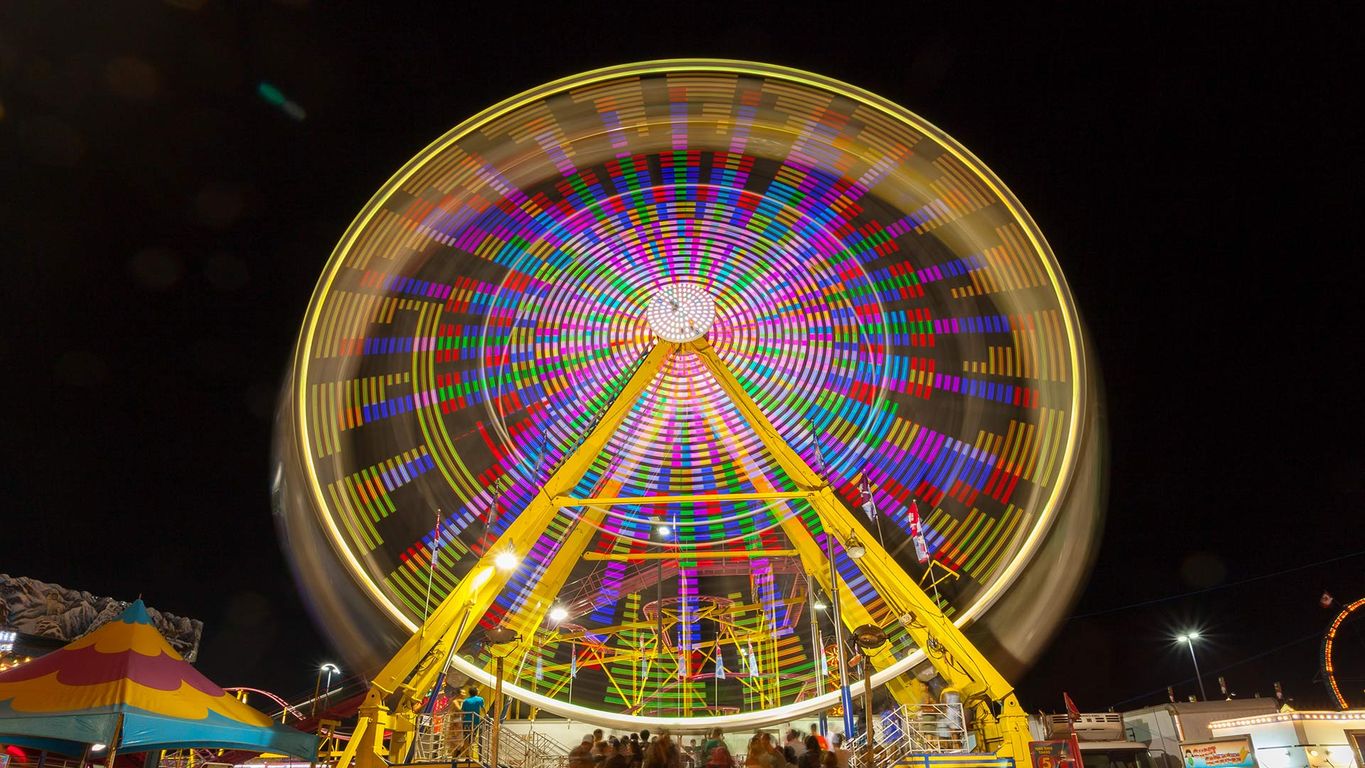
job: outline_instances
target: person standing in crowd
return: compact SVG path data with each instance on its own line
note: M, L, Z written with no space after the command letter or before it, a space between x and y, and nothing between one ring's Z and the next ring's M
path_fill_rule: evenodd
M663 731L649 746L643 759L642 768L681 768L681 758L678 748L673 742L668 731Z
M790 749L791 753L787 757L788 761L795 764L806 750L802 735L798 730L793 728L787 731L784 746Z
M798 768L820 768L823 751L820 747L818 739L815 735L809 735L805 737L804 744L805 750L798 760L797 764Z
M746 768L764 768L765 764L762 759L766 753L761 732L755 732L749 741L747 745L745 757L745 764Z
M601 733L600 729L592 734L593 741L591 747L591 755L594 765L600 765L606 758L607 742L599 739Z
M850 751L844 747L845 737L843 733L836 733L833 737L833 747L832 752L836 757L837 764L838 768L849 768L849 763L851 755Z
M631 768L640 768L643 761L643 752L645 744L640 741L639 734L632 733L629 740L630 748L630 764Z
M484 701L477 686L469 686L468 694L460 704L460 710L462 714L462 744L461 751L473 758L477 758L478 731L481 725L482 711L484 707Z
M629 758L627 754L629 741L622 742L613 737L608 741L607 756L602 768L629 768Z
M787 765L784 754L777 747L777 735L773 733L763 732L762 737L763 743L767 751L772 768L782 768Z
M819 743L821 750L828 751L830 747L828 740L820 733L818 724L813 722L810 726L810 734L816 737Z
M771 734L759 730L749 742L745 765L757 768L783 768L785 763L780 752L776 751Z
M713 728L707 735L700 746L699 759L699 764L704 765L709 765L711 753L716 747L723 744L722 737L722 732L720 728Z
M594 768L594 764L592 754L593 742L593 738L591 734L586 734L582 739L579 745L575 747L568 753L567 760L568 768Z
M720 740L719 729L716 729L715 736L717 742L709 752L706 762L704 764L705 768L736 768L735 761L726 744Z

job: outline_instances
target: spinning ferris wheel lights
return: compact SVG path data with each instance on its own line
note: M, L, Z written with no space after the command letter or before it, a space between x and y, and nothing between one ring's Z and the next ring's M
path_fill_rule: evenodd
M813 74L746 62L672 61L616 67L549 84L485 111L432 144L383 187L338 244L309 307L279 419L278 510L299 578L351 667L382 671L380 690L410 689L403 657L391 655L421 625L442 637L454 671L486 681L491 660L472 645L472 628L501 623L529 638L564 610L583 631L516 647L508 691L537 708L581 720L665 727L670 716L709 716L729 729L778 722L828 706L831 694L818 673L823 654L804 605L816 589L854 626L886 626L888 647L872 659L876 682L903 697L902 674L923 660L921 641L893 621L930 568L953 573L928 611L991 640L1009 664L1026 664L1064 613L1092 551L1101 464L1096 396L1081 328L1060 270L1038 227L995 175L942 131L883 98ZM667 648L741 660L755 674L701 677L647 656ZM640 621L648 603L663 607L651 622Z

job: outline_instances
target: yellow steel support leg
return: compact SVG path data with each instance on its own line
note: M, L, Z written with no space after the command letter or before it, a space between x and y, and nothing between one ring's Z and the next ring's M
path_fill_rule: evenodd
M786 474L800 486L827 526L832 523L820 491L830 492L827 483L796 454L703 339L689 345L698 353L705 364ZM799 553L803 569L814 578L827 593L833 595L836 588L844 622L850 629L875 621L871 614L842 579L836 586L830 583L826 553L802 521L793 516L787 516L782 522L782 529ZM894 696L904 704L916 703L909 688L898 679L887 684ZM868 653L874 667L886 668L896 661L888 649ZM834 504L842 506L835 497Z
M554 497L567 495L598 456L677 346L660 341L644 358L579 448L566 458L524 510L514 518L498 541L489 549L372 681L368 694L361 705L356 728L337 768L385 768L387 762L400 762L406 759L421 702L437 679L449 654L467 640L510 576L494 567L495 556L509 548L525 547L542 533L560 511ZM386 729L394 732L386 749L383 736ZM556 562L566 553L561 546Z
M792 449L703 338L684 345L697 354L738 408L784 472L802 489L807 491L827 530L843 546L848 535L856 535L867 552L856 564L900 618L914 641L923 649L940 674L974 706L988 743L1002 756L1012 757L1018 766L1029 766L1027 715L1018 704L1010 684L890 556L856 516L839 500L832 487ZM807 571L827 581L823 573L824 557L803 524L790 519L782 525L795 547L803 550L802 561ZM845 583L837 587L846 620L851 627L871 618L852 595ZM888 657L872 655L875 665L884 667ZM909 687L903 687L899 696L914 697Z
M476 564L372 682L352 738L338 763L338 768L380 768L406 758L420 703L442 670L445 657L466 640L509 578L492 566L494 557L509 546L527 546L549 526L570 492L607 443L678 345L659 342L641 363L580 447L566 458L523 512L515 517L500 539ZM827 532L844 545L840 530L859 536L868 553L858 563L922 649L934 649L929 658L942 675L970 701L990 745L1022 766L1028 764L1026 715L1013 696L1012 688L883 549L820 477L789 447L703 338L684 346L700 356L777 461L808 498L821 517ZM588 544L600 513L587 510L543 569L537 587L515 619L522 630L538 627L549 600ZM782 525L808 572L825 582L825 555L806 526L793 518ZM850 627L871 621L871 615L841 580L823 587L839 594ZM889 653L871 655L878 667L892 662ZM899 697L912 695L905 687L893 688ZM394 735L385 749L383 733L391 729Z

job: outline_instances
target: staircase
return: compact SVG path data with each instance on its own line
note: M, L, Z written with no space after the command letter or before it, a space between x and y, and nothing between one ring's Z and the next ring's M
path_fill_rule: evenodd
M417 735L414 745L413 763L447 763L459 768L491 768L493 733L491 718L484 717L473 733L466 733L463 728L462 712L451 711L435 715L420 715L418 722ZM524 734L504 727L498 731L498 763L501 768L559 768L566 764L566 756L561 745L533 731Z
M995 760L993 756L969 754L969 744L962 704L943 704L902 705L879 716L875 723L872 748L872 764L868 765L867 734L862 732L845 743L844 747L850 751L850 768L884 768L901 765L934 768L940 764L956 766L962 757ZM936 758L950 756L959 759L941 761ZM973 764L959 768L975 768Z

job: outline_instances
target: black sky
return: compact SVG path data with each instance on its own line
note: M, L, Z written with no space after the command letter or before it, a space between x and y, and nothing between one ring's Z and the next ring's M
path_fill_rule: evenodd
M597 66L651 58L709 56L769 61L831 75L898 101L958 138L1009 184L1050 238L1090 328L1106 382L1111 441L1111 497L1104 545L1074 618L1020 686L1026 708L1058 709L1063 688L1084 708L1157 703L1170 683L1183 695L1195 691L1188 656L1169 642L1172 631L1198 625L1209 636L1199 658L1211 687L1219 669L1239 694L1267 693L1276 679L1304 706L1326 701L1315 677L1324 588L1343 600L1365 595L1365 537L1358 533L1365 490L1360 380L1361 151L1359 26L1344 6L1229 3L1202 9L1123 3L1014 6L944 4L652 3L588 12L586 3L517 4L238 2L10 2L0 3L0 263L3 273L0 570L128 599L142 593L151 605L206 621L200 668L223 684L259 685L289 696L311 689L316 662L332 656L303 612L271 524L267 484L272 405L311 289L337 238L379 184L428 142L476 111L534 85ZM259 96L264 80L307 112L299 121Z

